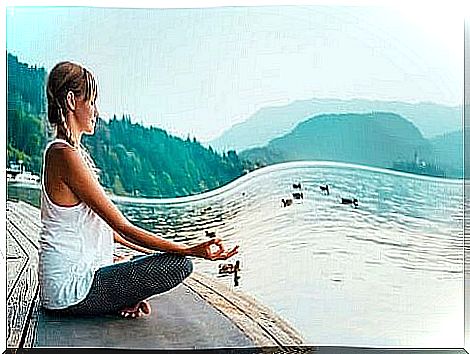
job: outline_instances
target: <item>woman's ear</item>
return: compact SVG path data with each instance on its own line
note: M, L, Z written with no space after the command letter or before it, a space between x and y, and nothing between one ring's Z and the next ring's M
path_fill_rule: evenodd
M75 96L73 92L72 91L68 91L66 99L67 105L68 110L73 111L75 110L75 104L76 106L75 100Z

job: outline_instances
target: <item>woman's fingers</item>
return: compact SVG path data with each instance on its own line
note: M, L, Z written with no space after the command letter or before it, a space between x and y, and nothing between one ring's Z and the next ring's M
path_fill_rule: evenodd
M211 259L216 255L222 254L225 250L223 246L222 242L220 239L216 238L217 239L212 239L201 244L205 250L205 254L207 258ZM213 251L211 248L212 244L218 247L217 251Z
M238 250L239 246L235 246L231 251L222 253L215 255L214 256L213 260L225 260L229 258L238 253Z
M234 247L228 254L228 258L238 253L239 246L238 245Z
M204 258L211 260L222 260L227 259L238 253L238 246L234 247L233 249L228 252L226 251L221 239L217 238L213 238L200 244L200 245L195 247L195 251ZM213 245L217 246L218 249L216 250L211 249L212 244ZM197 252L196 249L202 251L201 253Z
M214 253L211 254L211 258L212 260L217 259L223 254L224 254L225 251L222 246L220 249L219 247L219 250Z
M220 256L224 251L224 249L219 246L218 250L215 251L210 248L210 246L208 247L206 247L206 258L213 260Z
M238 249L239 247L237 244L237 246L233 248L230 252L226 253L225 258L226 259L227 259L233 256L238 253Z

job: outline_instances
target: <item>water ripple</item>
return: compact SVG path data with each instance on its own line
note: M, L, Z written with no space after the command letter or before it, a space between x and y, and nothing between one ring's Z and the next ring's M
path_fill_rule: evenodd
M313 326L311 318L338 328L338 323L330 323L331 314L324 311L330 308L341 323L354 318L360 325L352 325L348 328L366 328L370 334L376 329L374 323L389 323L389 332L401 327L405 333L424 323L435 323L442 319L436 315L434 308L461 313L463 266L463 228L463 182L459 181L411 175L394 171L335 163L296 162L272 166L258 170L214 191L191 197L158 200L117 198L118 205L132 221L168 238L193 244L207 239L206 231L216 232L228 245L239 244L242 273L240 288L257 297L294 323L309 338L315 339L322 328ZM198 269L230 285L231 278L217 278L217 264L195 260ZM293 199L293 185L300 182L304 199ZM359 208L341 204L341 198L358 198ZM323 195L318 186L329 184L330 195ZM292 206L281 207L281 199L292 199ZM446 306L438 301L433 303L432 298L446 298ZM358 313L355 306L368 309L367 314ZM406 293L406 301L397 296L401 292Z

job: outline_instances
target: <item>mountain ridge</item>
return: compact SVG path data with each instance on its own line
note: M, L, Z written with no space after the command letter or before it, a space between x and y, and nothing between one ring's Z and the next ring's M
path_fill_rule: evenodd
M314 98L306 100L296 100L286 105L263 107L246 120L234 125L223 133L217 138L205 143L218 151L232 149L240 151L250 148L264 146L272 139L285 134L294 129L297 124L313 116L322 114L349 113L369 113L375 111L386 111L398 114L413 122L420 130L425 138L433 137L443 133L457 130L461 128L462 106L449 106L428 102L410 103L410 102L357 99L346 100L338 99L320 99Z
M261 166L290 161L309 160L335 161L359 164L370 166L402 170L408 170L415 173L435 175L446 175L460 177L462 170L458 165L452 166L442 164L442 157L434 151L440 140L433 142L425 138L414 124L398 114L387 112L374 112L363 114L354 113L340 114L324 114L311 117L305 121L300 123L290 132L280 137L273 139L265 146L243 151L239 155L241 159L247 159L253 161L256 165ZM444 143L448 143L454 138L451 134ZM455 154L456 147L450 154Z

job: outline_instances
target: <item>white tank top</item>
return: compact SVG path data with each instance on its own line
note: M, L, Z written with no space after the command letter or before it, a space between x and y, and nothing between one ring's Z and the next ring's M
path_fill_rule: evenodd
M39 264L38 271L41 288L41 298L43 306L49 309L62 309L78 303L84 299L90 290L93 280L95 271L99 268L113 263L113 230L89 206L82 202L77 205L69 207L60 206L51 201L45 189L44 173L46 152L52 144L59 142L69 145L65 140L57 139L48 144L44 152L43 161L41 204L41 216L42 226L40 234Z

